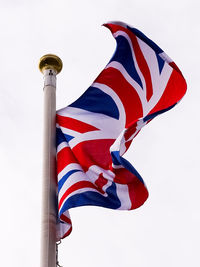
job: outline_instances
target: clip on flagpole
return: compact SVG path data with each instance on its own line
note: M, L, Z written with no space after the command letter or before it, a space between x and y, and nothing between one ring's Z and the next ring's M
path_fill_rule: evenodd
M57 204L56 195L56 75L61 71L62 67L62 62L60 58L52 54L48 54L40 58L39 67L40 71L44 74L44 128L43 161L43 180L42 197L42 201L41 240L41 267L56 267L57 263L56 254L57 256L56 235Z

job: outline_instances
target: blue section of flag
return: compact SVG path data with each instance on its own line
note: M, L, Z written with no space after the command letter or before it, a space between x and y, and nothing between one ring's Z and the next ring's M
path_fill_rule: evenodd
M142 178L135 168L130 164L127 160L120 156L119 151L112 151L111 154L112 160L115 165L121 165L126 169L130 171L132 173L144 184L144 182Z
M56 128L56 142L57 146L63 142L67 142L66 141L68 142L75 137L72 136L67 134L65 134L63 133L60 128Z
M111 153L112 161L114 165L121 165L120 160L119 151L112 151Z
M58 183L58 190L59 192L65 182L73 173L79 172L82 170L75 169L73 170L72 170L66 173Z
M117 44L117 49L115 52L115 53L110 62L112 61L116 61L122 64L123 66L131 77L139 84L142 89L143 87L143 86L140 78L135 67L134 61L133 61L132 57L132 53L128 40L123 36L119 36L116 38Z
M160 75L164 66L165 62L158 54L156 54L159 68Z
M117 106L113 100L110 96L99 89L91 86L80 98L70 105L70 107L74 107L86 110L91 112L100 113L111 117L117 119L119 119L119 111Z
M63 205L59 213L61 214L65 211L71 208L82 206L99 206L108 208L113 209L118 209L121 205L121 203L116 193L116 186L114 182L113 182L111 186L107 188L106 193L109 195L105 197L101 194L97 192L89 191L87 191L83 193L76 194L68 198Z
M66 141L68 142L74 138L73 136L66 134L64 134Z
M56 142L57 146L63 142L67 142L66 141L65 137L60 128L56 128Z
M138 29L130 27L131 26L127 26L127 30L128 29L132 32L138 37L151 47L154 51L158 54L162 53L163 51L159 46L150 39L140 31Z
M175 104L165 109L161 110L159 110L159 111L146 116L146 117L143 118L144 123L145 122L152 119L161 114L167 111L168 111L174 107L177 103L175 103Z

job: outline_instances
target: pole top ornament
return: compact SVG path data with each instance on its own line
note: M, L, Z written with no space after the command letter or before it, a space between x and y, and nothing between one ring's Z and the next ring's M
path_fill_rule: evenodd
M61 69L62 71L63 64L61 59L57 56L53 54L47 54L43 56L40 59L39 64L39 68L42 73L45 71L43 70L49 69L53 69L56 73L56 74L60 73Z

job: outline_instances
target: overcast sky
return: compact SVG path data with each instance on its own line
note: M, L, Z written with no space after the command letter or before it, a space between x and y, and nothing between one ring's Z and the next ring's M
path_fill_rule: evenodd
M57 54L63 60L64 68L57 78L57 109L68 105L85 91L108 62L115 49L115 42L109 31L100 25L105 22L115 20L123 21L139 29L158 44L178 65L186 79L188 86L188 91L182 102L172 110L157 118L145 127L133 142L126 156L145 180L150 194L148 201L136 211L115 211L94 207L84 207L71 210L73 225L72 234L62 242L59 252L60 264L66 267L103 267L189 267L199 267L200 226L200 169L199 158L200 144L199 140L200 134L199 106L200 101L199 74L200 21L199 16L200 5L198 0L170 0L166 1L130 0L85 0L81 1L63 0L49 1L39 0L0 0L0 74L0 113L1 129L0 133L1 191L0 197L1 209L1 242L0 253L2 266L11 267L39 267L40 255L40 227L42 159L43 78L38 69L39 58L48 53Z

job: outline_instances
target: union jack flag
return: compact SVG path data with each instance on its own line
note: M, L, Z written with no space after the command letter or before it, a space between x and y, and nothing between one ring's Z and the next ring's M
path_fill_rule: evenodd
M172 60L167 56L163 50L141 32L121 22L111 22L103 25L109 28L117 43L116 51L110 61L91 86L86 90L84 94L73 103L57 112L57 162L58 184L58 202L59 222L58 239L63 238L71 233L72 227L68 209L86 205L94 205L113 209L130 210L140 207L146 200L148 196L147 189L142 178L133 166L122 157L129 147L132 141L144 125L158 115L174 107L186 93L186 82L181 72Z

